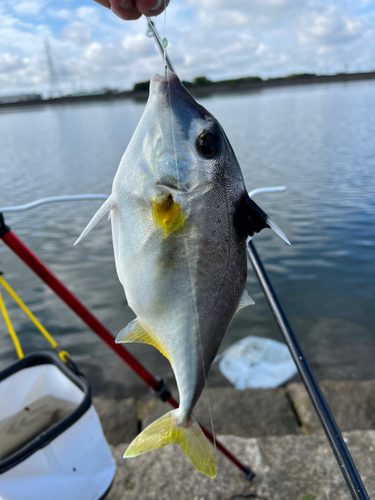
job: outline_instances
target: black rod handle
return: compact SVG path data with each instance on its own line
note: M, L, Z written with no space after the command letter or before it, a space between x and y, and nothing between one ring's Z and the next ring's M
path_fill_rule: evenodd
M253 268L262 288L280 330L295 362L312 403L328 439L330 445L352 496L356 500L370 500L365 488L333 416L317 382L305 357L294 333L280 304L252 241L250 241L248 247L248 254Z

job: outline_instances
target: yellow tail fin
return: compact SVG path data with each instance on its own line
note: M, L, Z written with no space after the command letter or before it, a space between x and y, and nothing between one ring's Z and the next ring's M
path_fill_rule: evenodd
M124 458L128 458L137 456L152 450L160 448L170 444L176 443L182 448L198 471L203 473L210 477L216 477L216 463L214 455L199 425L193 417L188 427L184 427L176 425L175 420L175 415L178 410L173 410L154 422L145 429L133 440L124 454Z

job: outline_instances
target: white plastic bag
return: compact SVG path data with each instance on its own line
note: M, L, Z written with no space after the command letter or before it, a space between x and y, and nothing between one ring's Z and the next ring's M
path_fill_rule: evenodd
M286 381L296 373L297 369L286 345L274 340L261 338L251 336L241 340L233 345L222 354L219 366L221 373L234 385L237 390L242 390L248 388L273 388L278 386Z

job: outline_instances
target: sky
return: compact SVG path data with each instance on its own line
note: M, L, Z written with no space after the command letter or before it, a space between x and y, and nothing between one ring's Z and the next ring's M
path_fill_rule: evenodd
M375 0L172 0L166 12L153 20L162 38L166 36L169 42L168 53L180 78L190 80L198 76L205 76L213 80L255 75L265 78L298 73L311 72L319 74L375 70ZM50 77L44 43L48 39L54 65L63 93L104 88L130 89L136 82L149 80L154 73L163 71L162 59L156 48L154 40L146 36L147 27L145 18L130 22L120 20L110 11L90 0L0 0L0 95L38 92L48 96L50 89Z

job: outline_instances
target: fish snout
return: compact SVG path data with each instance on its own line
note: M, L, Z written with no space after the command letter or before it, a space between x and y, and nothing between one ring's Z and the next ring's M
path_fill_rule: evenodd
M168 85L174 85L181 86L181 81L175 73L168 71L166 76L168 77L162 76L157 73L152 77L150 85L150 94L162 91L162 92L166 91Z

